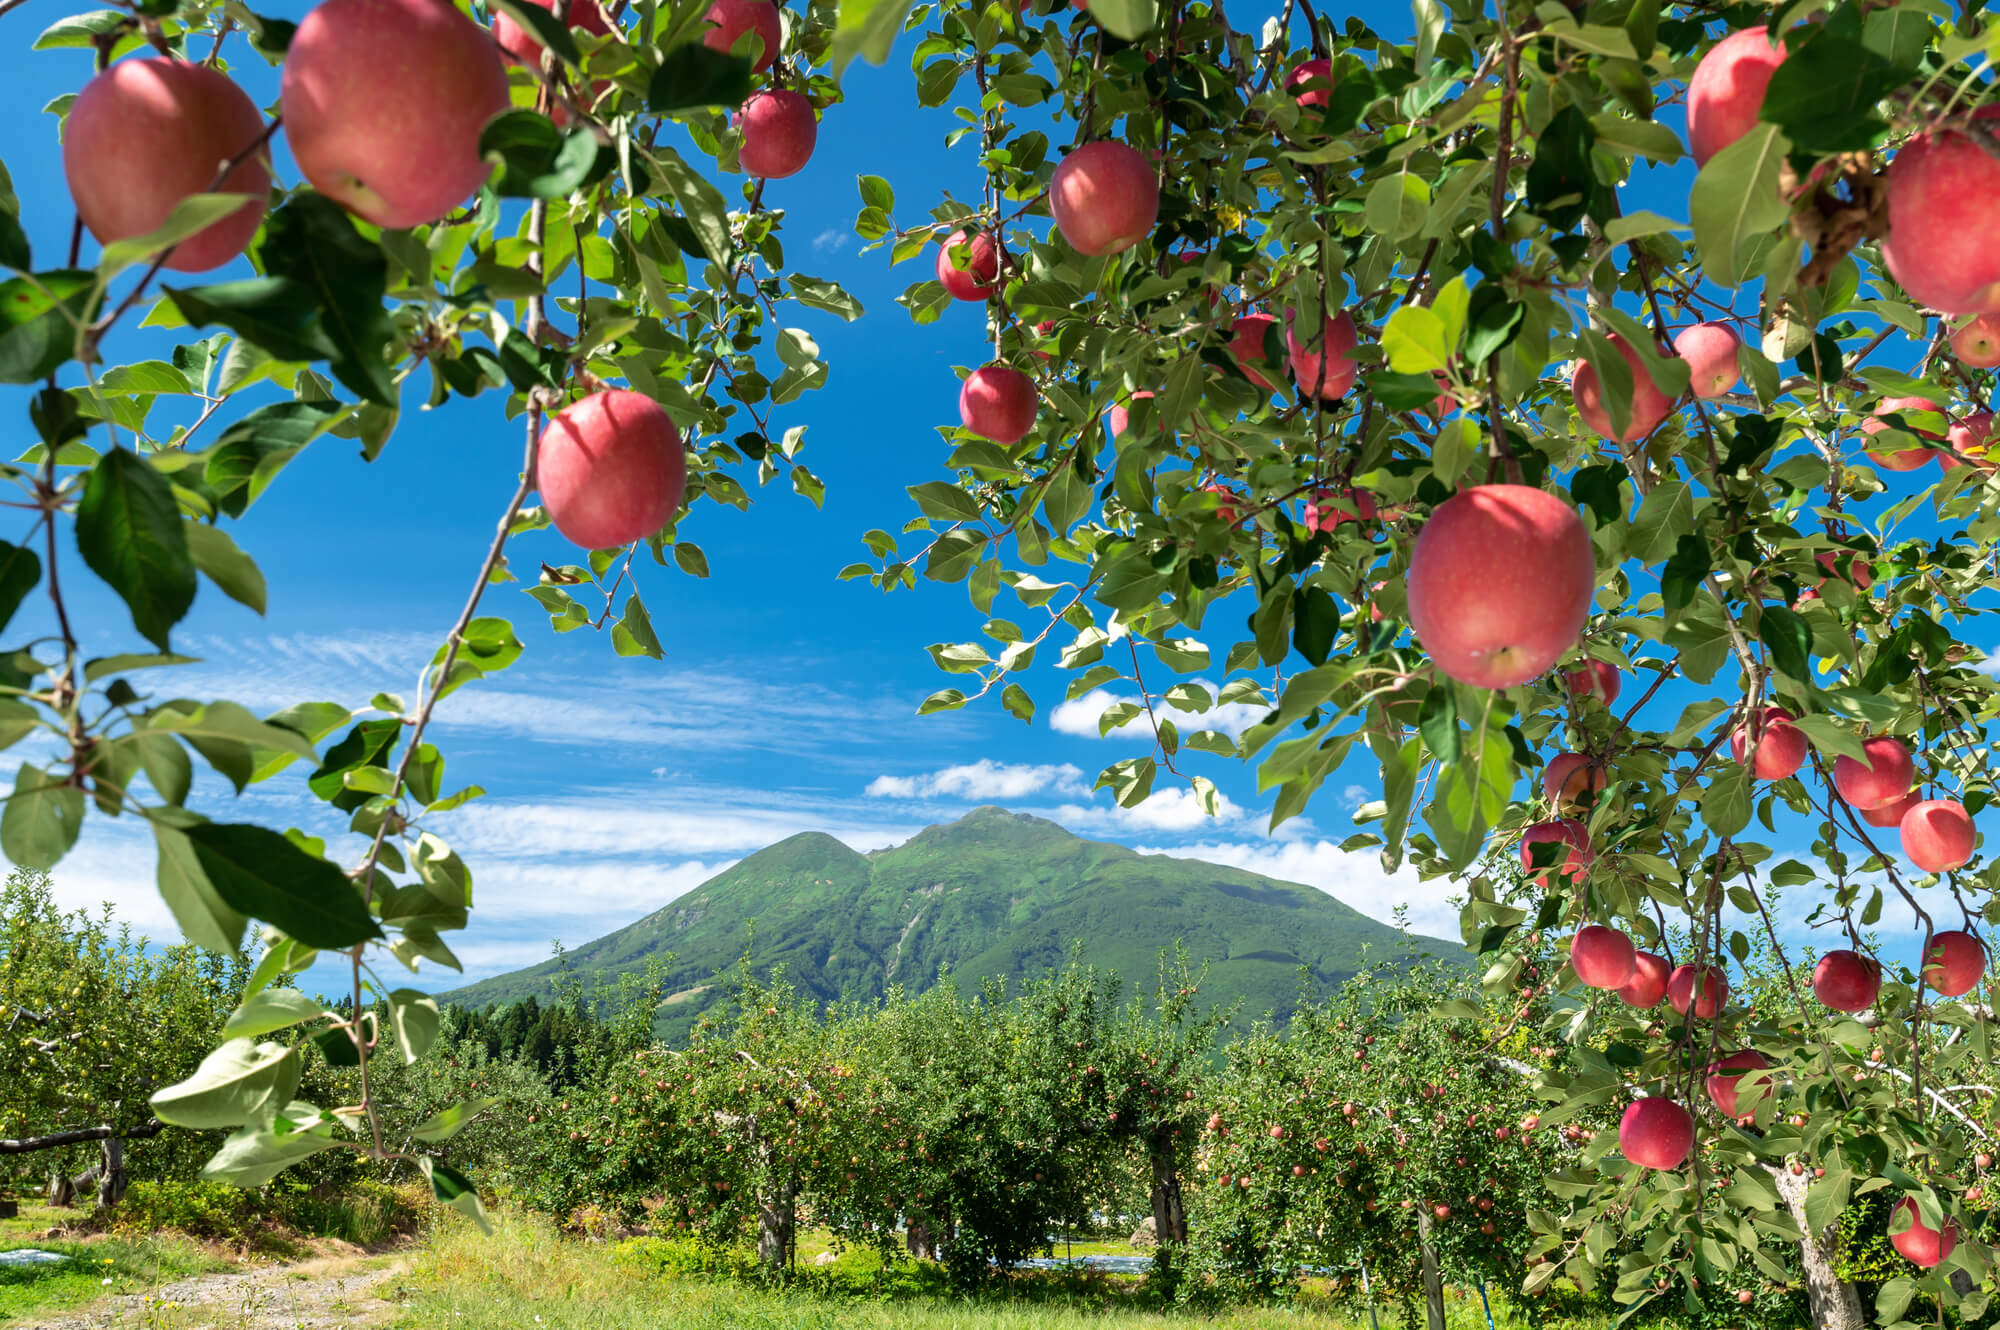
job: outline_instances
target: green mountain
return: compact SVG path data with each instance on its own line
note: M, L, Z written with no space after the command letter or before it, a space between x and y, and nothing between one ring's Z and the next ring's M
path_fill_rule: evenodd
M589 985L663 961L670 988L659 1017L663 1034L673 1038L724 991L716 977L746 953L760 974L781 963L794 983L823 999L877 997L892 983L921 990L946 966L968 988L993 975L1014 983L1063 963L1073 939L1081 939L1087 961L1125 976L1129 989L1151 983L1159 950L1183 942L1195 963L1210 963L1203 994L1224 1005L1241 997L1245 1019L1272 1012L1284 1020L1296 1004L1302 965L1318 991L1334 989L1365 962L1421 955L1464 956L1459 944L1404 933L1368 918L1321 891L1232 868L1085 840L1044 819L985 806L948 825L933 826L903 845L863 855L824 833L802 833L757 852L649 916L541 964L439 995L440 999L474 1007L549 995L562 965Z

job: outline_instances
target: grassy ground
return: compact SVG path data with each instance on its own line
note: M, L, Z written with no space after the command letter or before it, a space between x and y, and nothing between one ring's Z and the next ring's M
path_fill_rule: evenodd
M142 1293L169 1282L205 1272L232 1269L232 1265L186 1237L93 1235L81 1240L42 1239L41 1234L74 1218L75 1211L59 1211L23 1204L19 1219L0 1220L0 1251L31 1247L72 1257L65 1263L27 1266L0 1266L0 1325L24 1325L47 1314L114 1295Z
M702 1276L663 1274L657 1264L631 1258L634 1249L570 1240L535 1222L507 1218L490 1240L454 1223L433 1233L388 1295L402 1302L395 1330L516 1330L625 1330L629 1327L672 1326L676 1330L1164 1330L1184 1318L1134 1308L1109 1280L1079 1286L1068 1296L970 1301L940 1296L914 1296L889 1300L835 1299L794 1291L774 1292ZM1368 1330L1367 1316L1322 1305L1289 1309L1247 1308L1184 1321L1227 1330ZM1484 1330L1487 1323L1476 1296L1452 1301L1450 1330ZM1496 1308L1496 1326L1506 1330L1525 1324ZM1385 1310L1381 1325L1394 1327L1397 1318Z

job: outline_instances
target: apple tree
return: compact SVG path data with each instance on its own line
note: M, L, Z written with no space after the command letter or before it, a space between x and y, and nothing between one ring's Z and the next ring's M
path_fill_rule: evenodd
M26 754L0 815L0 851L26 871L51 870L98 818L138 819L156 840L159 891L190 943L255 962L217 1045L189 1078L153 1094L150 1113L169 1124L230 1132L208 1173L250 1186L331 1149L422 1168L438 1197L478 1215L472 1183L419 1147L451 1137L476 1109L468 1102L417 1120L388 1121L370 1067L422 1059L439 1027L437 1006L393 971L458 964L445 938L470 920L474 871L449 844L450 813L484 791L452 783L431 726L442 698L510 667L527 648L497 601L547 614L555 631L598 627L621 656L663 654L645 599L669 577L710 575L696 538L716 507L747 508L751 489L776 480L818 503L793 405L828 374L801 311L856 317L860 307L835 285L786 267L781 183L812 153L818 109L839 99L823 73L831 16L754 0L599 6L596 0L322 0L295 24L230 0L152 0L60 18L39 32L13 0L0 4L14 58L64 62L76 86L31 133L61 148L75 224L38 235L0 168L0 369L24 432L40 436L5 468L18 520L0 545L0 618L16 635L0 660L0 731ZM404 413L453 412L473 435L505 416L520 459L464 478L491 497L494 536L465 558L466 596L412 695L378 694L361 710L307 696L273 713L175 687L176 629L199 596L223 595L261 613L274 594L251 552L288 536L260 529L258 502L304 449L350 446L392 486ZM298 1094L307 1039L355 1067L351 1103L311 1103ZM230 813L230 799L255 784L311 798L307 826L286 828ZM332 957L352 978L336 1010L276 981ZM76 590L94 578L123 609L110 619L85 618ZM304 178L282 178L270 149L281 137Z
M951 682L922 705L937 712L989 697L1024 721L1046 702L1037 660L1067 672L1059 696L1105 698L1100 731L1136 741L1099 781L1128 806L1170 781L1213 804L1215 760L1252 761L1276 827L1360 777L1379 791L1350 847L1463 891L1463 929L1494 991L1515 991L1534 932L1576 941L1539 996L1562 998L1542 1032L1578 1054L1532 1080L1549 1122L1616 1107L1621 1130L1599 1134L1532 1218L1530 1294L1559 1280L1637 1309L1804 1260L1815 1325L1904 1324L1982 1313L1989 1258L1957 1221L1987 1128L1966 1110L1957 1059L1984 1056L1992 1012L1980 999L1997 868L1977 852L1994 696L1974 616L1988 604L1996 517L1987 405L2000 355L2000 165L1985 14L1909 3L1712 7L1637 0L1415 4L1410 41L1297 4L1252 34L1211 3L1093 0L1082 14L1058 7L845 0L833 48L881 52L908 25L920 102L954 107L953 141L978 154L984 197L909 204L887 180L862 180L858 233L924 270L902 301L920 323L984 312L993 358L967 374L941 472L910 488L917 514L843 574L891 590L926 579L966 584L977 634L930 648ZM1828 1234L1847 1202L1882 1191L1905 1268L1865 1309L1830 1276ZM1796 1020L1731 999L1737 966L1765 947L1778 953Z

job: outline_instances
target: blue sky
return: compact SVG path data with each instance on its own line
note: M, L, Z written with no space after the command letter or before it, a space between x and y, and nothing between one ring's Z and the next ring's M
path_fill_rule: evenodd
M860 256L851 230L860 172L891 178L902 217L914 217L943 195L976 196L972 143L947 154L948 112L915 113L905 39L885 67L854 66L805 172L767 187L766 202L787 208L786 249L793 268L842 282L870 311L857 325L799 311L831 365L830 386L779 412L773 426L810 425L803 459L828 485L824 512L779 485L758 493L747 517L707 504L681 532L704 548L714 573L706 582L647 567L642 584L667 660L621 659L588 631L557 638L518 588L496 589L484 611L514 617L528 653L509 673L448 698L436 728L454 786L476 780L491 793L434 828L468 857L477 880L474 927L453 941L473 978L542 959L553 937L574 945L632 921L754 850L799 830L825 830L863 850L890 844L984 802L1042 813L1086 835L1227 862L1317 886L1383 920L1402 904L1421 931L1455 937L1458 917L1445 885L1384 876L1372 852L1340 852L1366 785L1330 786L1307 814L1270 837L1251 771L1221 759L1193 759L1224 791L1224 816L1205 820L1181 790L1125 812L1088 788L1101 766L1151 747L1138 729L1096 738L1097 698L1060 706L1066 676L1046 667L1030 678L1040 711L1031 728L986 705L919 720L915 705L942 683L923 647L974 636L979 620L959 585L888 595L833 575L865 554L858 538L870 526L894 530L914 512L902 488L943 474L938 424L956 423L957 365L984 360L980 312L965 305L917 328L893 298L929 270L929 256L890 270L884 250ZM406 693L456 611L516 475L521 437L492 393L428 416L411 412L373 465L339 438L316 442L232 531L270 579L271 613L262 619L206 588L175 643L205 663L178 673L167 696L232 697L263 709L320 697L360 706L378 689ZM87 51L23 53L33 31L81 5L45 0L0 19L12 58L0 96L1 147L43 267L58 262L71 219L47 102L89 78ZM80 847L54 874L63 899L88 906L104 900L158 939L173 929L153 889L150 844L141 827L91 819ZM204 776L194 800L206 813L331 830L295 770L246 796L240 815L220 779ZM1641 168L1625 204L1683 217L1691 167ZM101 594L78 593L90 652L127 649L134 640L121 607ZM270 101L276 80L238 36L228 50L253 97ZM516 569L576 558L552 531L516 542ZM1360 11L1396 38L1409 30L1407 10L1378 4ZM146 333L113 348L117 360L161 353L168 343ZM1241 619L1220 613L1211 632L1220 651ZM459 977L426 968L416 986L450 987ZM41 631L39 599L15 625ZM1669 720L1681 705L1670 690L1654 707ZM1252 32L1265 16L1246 10L1232 16ZM279 143L281 178L298 179ZM303 4L265 6L295 17Z

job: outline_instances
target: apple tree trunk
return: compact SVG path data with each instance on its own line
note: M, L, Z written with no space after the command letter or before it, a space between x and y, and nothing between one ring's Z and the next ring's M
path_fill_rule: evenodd
M1422 1281L1428 1330L1446 1330L1443 1284L1439 1263L1430 1239L1432 1219L1428 1206L1418 1208L1418 1223Z
M1155 1149L1151 1156L1152 1172L1151 1204L1156 1241L1161 1244L1184 1245L1187 1241L1187 1223L1182 1193L1173 1154Z
M1809 1180L1784 1168L1768 1168L1785 1203L1804 1237L1798 1242L1812 1318L1816 1330L1862 1330L1867 1323L1862 1313L1855 1287L1839 1277L1834 1268L1835 1242L1832 1227L1815 1233L1808 1220L1805 1204Z

